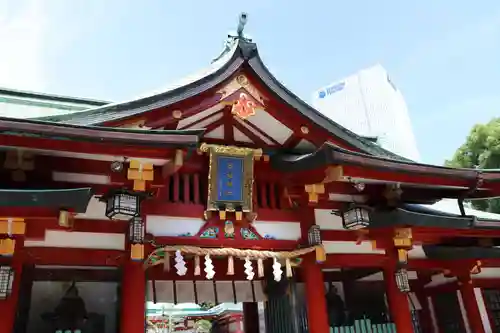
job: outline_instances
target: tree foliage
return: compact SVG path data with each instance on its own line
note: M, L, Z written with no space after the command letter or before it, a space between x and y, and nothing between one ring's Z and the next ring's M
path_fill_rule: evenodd
M485 124L476 124L472 129L467 138L465 143L456 151L452 159L445 162L446 166L466 168L493 169L500 169L500 118L495 118ZM496 213L500 213L500 199L493 199L489 200L473 200L472 204L475 208L486 211Z

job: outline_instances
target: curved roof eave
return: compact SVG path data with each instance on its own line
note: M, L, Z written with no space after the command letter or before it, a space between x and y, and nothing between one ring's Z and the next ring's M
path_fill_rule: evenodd
M228 52L197 76L193 76L166 90L130 101L110 104L80 112L58 117L50 120L66 124L81 125L100 125L104 123L137 115L161 107L165 107L202 93L216 86L229 78L246 62L260 79L278 98L327 131L349 145L371 155L375 155L397 160L411 161L384 149L371 141L356 134L338 124L312 107L289 90L275 78L273 74L267 69L259 55L256 44L244 40L240 40L233 44Z
M129 117L153 110L153 109L167 106L197 95L215 86L221 82L227 79L238 70L244 61L239 51L238 43L234 43L230 50L222 57L203 70L193 75L186 77L164 89L125 102L113 103L75 113L52 117L52 119L43 119L67 124L88 126L91 125L98 125L115 120Z

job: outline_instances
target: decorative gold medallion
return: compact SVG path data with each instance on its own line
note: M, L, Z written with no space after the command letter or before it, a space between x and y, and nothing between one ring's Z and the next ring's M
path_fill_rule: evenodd
M242 119L245 119L256 114L257 105L255 104L253 100L251 100L247 94L242 92L234 103L232 107L232 113Z

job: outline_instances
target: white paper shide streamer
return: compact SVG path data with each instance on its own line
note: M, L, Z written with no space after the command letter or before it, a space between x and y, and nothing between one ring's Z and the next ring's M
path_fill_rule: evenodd
M210 255L207 254L205 257L205 266L204 270L206 274L206 278L210 280L211 279L214 277L215 273L214 267L211 260Z
M179 276L184 276L187 272L186 262L185 262L182 254L181 251L177 250L175 253L175 263L176 261L175 267Z
M283 271L282 271L280 262L276 259L278 258L273 258L274 262L272 266L273 270L274 280L278 282L281 281Z
M255 274L253 271L252 263L248 257L246 259L245 257L245 262L244 266L245 270L244 272L245 272L247 280L253 280Z

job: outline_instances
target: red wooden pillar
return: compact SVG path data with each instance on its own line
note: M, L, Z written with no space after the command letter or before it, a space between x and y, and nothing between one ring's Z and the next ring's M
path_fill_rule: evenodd
M476 296L474 292L474 287L470 278L470 275L466 274L468 275L459 276L459 287L463 302L464 307L471 331L475 333L485 333L484 327L481 319L481 315L479 309Z
M325 292L323 275L321 270L321 266L316 263L315 253L312 253L305 256L302 265L302 272L305 285L306 300L307 306L308 323L309 333L329 333L329 323L328 319Z
M399 290L397 285L395 276L396 270L396 264L389 264L384 270L384 279L386 283L386 289L387 299L392 320L396 326L396 331L399 333L413 333L412 319L407 295Z
M0 300L0 333L12 333L14 329L14 326L16 315L20 284L23 265L21 251L23 247L24 239L17 239L15 249L14 256L10 259L10 264L14 271L14 278L13 282L11 295L5 300ZM7 263L9 262L8 258L5 258Z
M124 266L121 293L122 293L121 302L121 313L120 324L121 333L145 333L145 327L146 283L145 273L142 262L136 262L129 260Z

